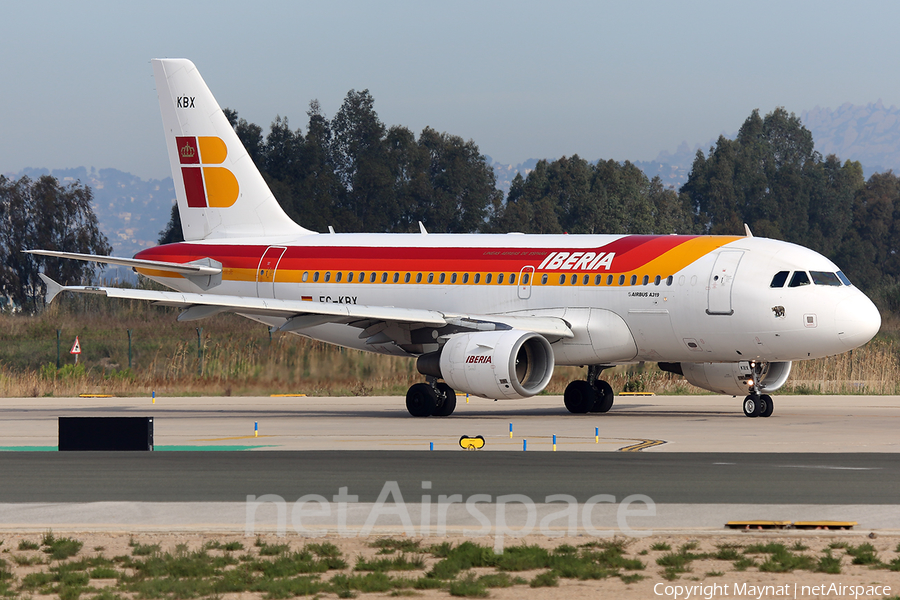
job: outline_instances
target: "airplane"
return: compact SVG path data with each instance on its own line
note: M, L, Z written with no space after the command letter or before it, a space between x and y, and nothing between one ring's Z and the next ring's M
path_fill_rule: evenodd
M406 409L414 417L448 417L456 408L456 391L491 399L522 399L541 393L558 365L587 366L587 379L570 382L564 392L564 406L573 414L609 412L615 393L600 374L615 365L654 362L705 390L742 397L744 415L768 418L775 408L771 394L787 382L793 362L838 354L866 344L880 329L881 317L873 303L829 259L803 246L752 236L748 227L743 236L638 235L432 234L425 229L409 234L311 232L291 220L281 208L193 63L184 59L156 59L152 63L185 241L142 250L133 259L31 249L33 254L127 266L174 291L158 291L91 286L64 286L43 275L49 301L63 291L132 299L182 308L178 321L191 321L230 311L282 331L368 352L413 357L426 382L413 384L406 393Z

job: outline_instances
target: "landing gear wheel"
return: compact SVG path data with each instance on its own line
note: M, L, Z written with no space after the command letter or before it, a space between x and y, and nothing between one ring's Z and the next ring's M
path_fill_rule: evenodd
M614 393L611 387L606 381L598 380L593 387L596 395L596 399L593 406L590 410L590 412L599 413L605 413L609 411L613 405L614 401Z
M765 418L771 416L773 412L774 408L773 399L768 395L764 394L760 396L760 401L763 405L759 414L759 416Z
M445 417L451 415L455 410L457 403L455 391L447 384L442 382L436 384L438 396L443 396L443 398L438 398L439 404L432 414L432 416Z
M578 380L570 383L567 387L564 393L564 403L569 412L576 414L583 414L589 412L593 407L597 397L594 388L586 381Z
M763 405L760 396L752 394L745 397L743 404L743 411L745 416L753 418L760 416Z
M437 398L433 389L428 383L419 383L410 387L406 396L406 404L408 412L415 417L426 417L432 415L436 409L437 403Z

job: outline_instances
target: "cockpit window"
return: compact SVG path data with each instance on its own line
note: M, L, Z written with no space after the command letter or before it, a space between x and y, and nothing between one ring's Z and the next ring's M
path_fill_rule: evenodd
M849 279L840 271L839 270L836 274L838 277L843 283L843 284L848 286L852 285Z
M779 288L783 287L790 272L786 271L781 271L776 273L769 287L775 288Z
M790 282L789 287L798 287L808 285L811 283L809 277L805 271L796 271L793 275Z
M809 271L815 285L837 286L841 286L841 282L836 274L832 272Z

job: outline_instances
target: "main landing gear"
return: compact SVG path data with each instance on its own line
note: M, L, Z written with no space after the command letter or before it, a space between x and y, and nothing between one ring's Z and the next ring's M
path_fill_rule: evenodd
M599 379L603 367L593 365L588 368L587 380L579 380L571 382L567 387L564 393L564 402L567 409L574 414L584 414L590 412L606 413L610 410L614 402L614 394L610 385L605 381Z
M746 396L743 402L743 411L745 416L753 418L758 417L768 417L772 415L774 408L773 398L766 394L760 394L757 382L760 381L762 374L762 365L759 363L751 363L752 374L752 379L750 387L750 394Z
M447 383L431 380L426 383L415 384L409 388L406 397L406 404L408 412L413 416L418 417L438 416L443 417L451 415L456 407L456 393Z

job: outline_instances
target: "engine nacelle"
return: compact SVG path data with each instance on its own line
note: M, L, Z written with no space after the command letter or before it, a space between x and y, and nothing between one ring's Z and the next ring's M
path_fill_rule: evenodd
M452 335L439 352L420 356L416 366L421 373L442 378L455 390L493 399L520 399L539 394L550 381L554 367L554 354L549 342L538 333L514 330L467 333Z
M747 395L753 376L753 372L749 362L743 361L736 363L658 363L662 370L683 375L691 384L710 391L737 396ZM758 388L761 392L772 392L782 387L787 380L791 370L792 362L763 362L760 380L757 384Z

